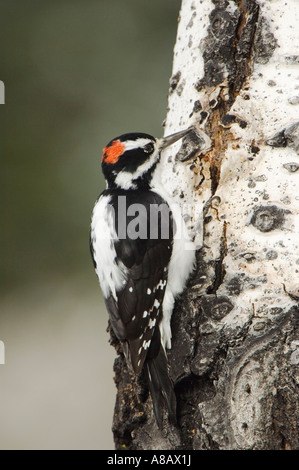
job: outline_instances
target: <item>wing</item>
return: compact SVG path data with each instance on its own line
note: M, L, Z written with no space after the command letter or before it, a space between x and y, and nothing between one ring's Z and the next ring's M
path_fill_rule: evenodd
M172 251L172 217L168 206L162 198L153 192L148 192L139 198L138 206L140 210L137 217L131 216L127 218L126 225L128 229L126 236L115 243L116 258L118 263L125 267L126 277L121 288L117 289L115 297L112 293L105 299L110 318L111 324L117 337L123 342L124 352L129 363L137 375L142 368L155 331L159 324L162 314L162 306L167 280L167 270ZM127 198L127 207L136 203L132 195ZM152 209L154 205L160 209L153 215ZM130 226L131 222L136 229L135 233ZM169 231L161 230L168 225ZM113 202L117 213L117 202ZM116 224L119 224L119 218L116 217ZM135 237L137 229L139 236ZM145 229L147 235L144 239Z

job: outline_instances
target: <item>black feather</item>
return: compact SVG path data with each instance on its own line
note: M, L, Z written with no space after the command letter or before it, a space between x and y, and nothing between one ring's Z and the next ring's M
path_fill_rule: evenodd
M169 376L168 371L167 357L159 339L157 341L153 340L146 360L145 367L149 388L153 403L153 408L157 423L159 428L162 429L162 421L164 405L166 402L169 420L172 424L176 424L176 397L175 395L172 381ZM157 352L157 347L159 348Z

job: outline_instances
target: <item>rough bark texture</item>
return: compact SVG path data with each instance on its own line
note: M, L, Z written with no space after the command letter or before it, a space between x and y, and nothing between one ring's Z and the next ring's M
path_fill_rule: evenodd
M173 74L170 81L169 108L165 126L167 134L195 124L194 135L168 152L160 165L160 177L172 196L189 211L186 218L197 239L197 270L186 291L177 302L172 321L173 343L169 354L170 372L174 381L178 404L178 428L171 426L165 418L164 429L159 431L153 417L151 401L141 376L138 380L131 376L121 354L115 361L115 373L118 392L113 425L116 449L299 449L299 278L298 222L299 204L299 133L298 114L299 92L299 40L298 35L299 7L297 1L212 0L183 0L174 55Z

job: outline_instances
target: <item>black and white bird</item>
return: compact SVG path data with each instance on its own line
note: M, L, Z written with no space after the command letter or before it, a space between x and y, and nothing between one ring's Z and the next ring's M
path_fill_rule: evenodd
M166 352L171 346L171 332L170 321L176 297L181 294L194 267L195 259L195 252L190 245L190 239L181 217L180 210L166 193L163 186L155 183L154 174L159 162L161 153L164 149L186 135L189 130L185 130L164 138L157 139L145 133L128 133L112 139L103 150L102 163L102 170L108 185L96 201L92 215L90 238L90 250L108 311L111 326L122 345L122 349L129 367L138 376L144 368L147 376L149 389L152 397L154 413L160 428L162 424L163 408L167 405L169 420L176 422L176 399L172 382L169 376Z

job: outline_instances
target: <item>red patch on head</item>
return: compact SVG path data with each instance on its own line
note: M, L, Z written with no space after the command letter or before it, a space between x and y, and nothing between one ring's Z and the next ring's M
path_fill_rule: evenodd
M103 161L108 164L113 164L117 162L120 156L124 153L125 149L125 144L123 143L119 140L114 140L110 146L104 148L103 150L103 154L102 161Z

